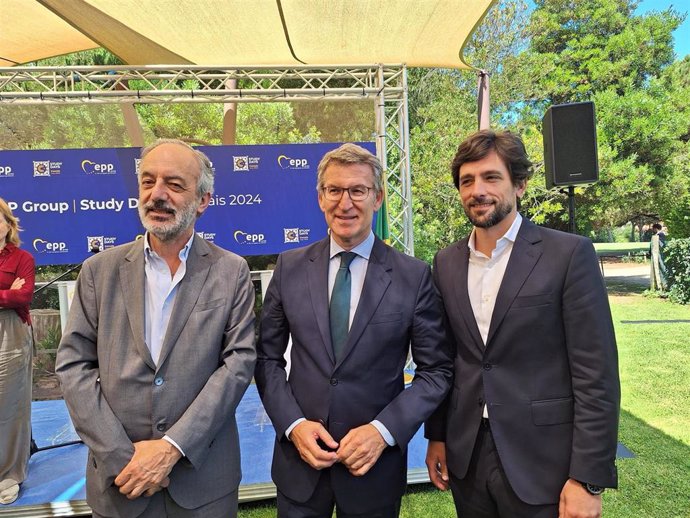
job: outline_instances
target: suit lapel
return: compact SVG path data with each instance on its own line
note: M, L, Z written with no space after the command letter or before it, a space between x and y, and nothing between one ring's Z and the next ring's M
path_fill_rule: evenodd
M179 284L174 306L171 314L166 333L162 346L158 364L159 368L164 362L174 346L180 334L187 323L192 310L196 304L209 273L211 264L210 250L205 241L195 235L186 264L186 272Z
M125 257L125 262L120 265L120 280L121 298L128 318L136 349L148 367L154 370L156 368L145 342L144 320L145 316L145 293L144 242L138 239L132 245L130 250ZM139 296L132 296L132 289L142 290Z
M359 301L342 355L338 365L347 357L361 336L378 307L391 281L390 272L392 268L387 259L389 251L388 246L376 237L369 261L362 290Z
M322 341L332 362L335 363L330 333L330 325L328 291L328 271L330 258L329 251L330 238L327 237L314 247L309 258L309 266L307 274L309 293L315 318L322 337Z
M454 289L460 314L465 321L466 327L469 331L475 344L483 355L484 349L484 344L475 319L468 291L468 271L469 257L468 238L465 238L456 245L459 258L457 271L453 277L454 281Z
M492 317L487 340L487 347L491 342L492 338L501 324L507 312L524 283L534 268L542 253L541 238L537 226L524 218L516 238L497 297Z

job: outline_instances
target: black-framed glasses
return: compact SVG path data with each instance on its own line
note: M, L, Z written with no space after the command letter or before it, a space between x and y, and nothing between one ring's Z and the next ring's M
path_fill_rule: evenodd
M366 199L373 188L361 185L346 188L331 186L326 186L322 187L323 196L329 201L340 201L345 191L347 191L349 196L352 201L362 201Z

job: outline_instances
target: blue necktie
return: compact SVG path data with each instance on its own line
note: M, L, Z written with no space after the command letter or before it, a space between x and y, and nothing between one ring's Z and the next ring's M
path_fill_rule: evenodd
M350 264L357 255L355 252L342 252L339 254L341 260L331 295L330 306L330 327L333 350L336 361L339 360L346 342L349 330L349 316L351 293L351 273L349 269Z

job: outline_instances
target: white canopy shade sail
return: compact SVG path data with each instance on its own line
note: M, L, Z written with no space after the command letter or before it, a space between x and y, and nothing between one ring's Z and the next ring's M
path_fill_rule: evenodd
M340 65L370 63L403 63L408 66L431 67L473 68L463 60L462 50L469 38L495 0L0 0L0 66L14 66L54 56L103 46L129 65L231 65L245 66L296 65Z

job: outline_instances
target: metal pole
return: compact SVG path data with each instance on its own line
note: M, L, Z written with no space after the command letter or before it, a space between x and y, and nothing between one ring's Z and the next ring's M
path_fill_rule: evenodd
M575 217L575 195L574 186L568 186L569 210L569 232L575 234L577 233L577 229Z

